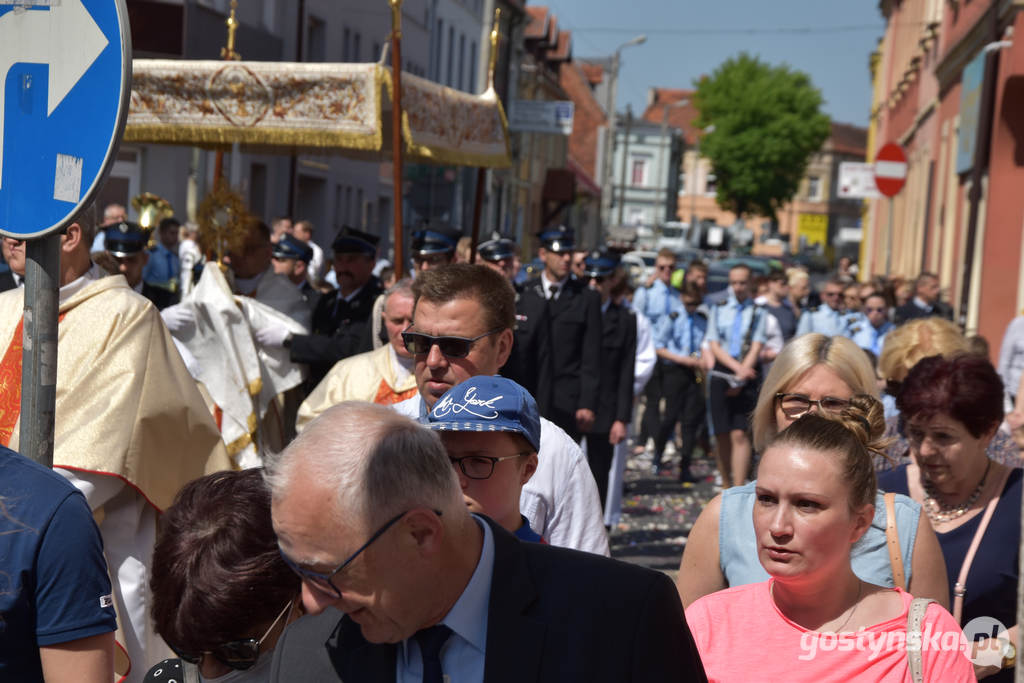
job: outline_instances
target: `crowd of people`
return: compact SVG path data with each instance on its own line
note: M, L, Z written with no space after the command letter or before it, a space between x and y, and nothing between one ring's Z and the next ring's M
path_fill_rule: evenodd
M194 227L167 218L149 234L112 204L99 222L89 208L61 235L60 306L54 470L45 470L17 454L25 243L5 238L2 252L13 274L0 298L3 394L0 412L0 531L3 629L12 637L0 639L0 679L170 681L453 681L1012 680L1014 667L1024 419L1024 317L1010 322L996 366L952 323L935 275L923 272L908 289L883 279L855 283L845 263L814 292L808 272L798 268L757 277L746 264L731 268L725 291L707 293L708 264L659 251L650 280L633 283L612 249L581 250L571 229L559 226L538 233L539 273L523 278L519 244L498 234L476 246L450 225L428 223L411 235L412 276L400 279L378 253L378 236L345 225L322 250L308 221L250 220L242 241L220 262L205 262ZM619 520L626 459L692 487L702 480L691 465L699 451L714 459L714 496L693 523L676 578L609 558L609 531Z

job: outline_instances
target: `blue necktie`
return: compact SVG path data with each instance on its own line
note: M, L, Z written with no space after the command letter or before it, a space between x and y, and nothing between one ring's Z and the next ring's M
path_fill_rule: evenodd
M739 359L742 349L742 324L743 312L747 306L751 303L751 299L747 299L743 302L739 303L733 320L729 343L729 353L734 358ZM753 324L753 319L750 323Z
M420 648L423 667L423 683L444 683L442 668L440 658L440 652L452 632L449 627L440 624L417 632L414 636Z
M694 315L687 315L687 323L689 327L689 336L690 342L689 349L689 353L692 354L696 352L696 345L694 333Z

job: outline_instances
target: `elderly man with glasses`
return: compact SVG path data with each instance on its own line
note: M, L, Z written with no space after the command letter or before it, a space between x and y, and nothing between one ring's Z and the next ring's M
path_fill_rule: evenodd
M449 456L436 434L383 407L364 403L342 403L320 416L281 454L269 462L267 477L272 497L272 517L282 556L302 580L302 602L309 616L292 624L276 644L271 681L382 681L440 683L444 681L589 682L706 681L705 676L672 581L659 572L585 553L520 541L491 519L470 513ZM485 418L494 412L470 399L459 404ZM509 329L480 339L482 345L507 343Z
M473 376L498 374L509 356L514 339L512 329L515 324L515 293L509 281L494 270L482 265L453 264L419 274L413 285L414 298L413 324L402 334L406 348L413 355L418 394L394 406L397 411L425 423L428 413L449 389ZM533 529L551 544L608 555L608 543L595 481L579 445L553 422L542 418L538 470L523 487L520 504Z

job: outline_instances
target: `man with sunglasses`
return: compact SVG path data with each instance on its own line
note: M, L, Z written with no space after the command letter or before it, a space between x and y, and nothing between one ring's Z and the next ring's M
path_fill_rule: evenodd
M635 291L632 305L634 310L645 317L653 329L661 317L670 313L674 302L678 300L679 291L670 285L671 277L676 265L676 254L667 248L663 248L658 253L655 260L655 269L651 282ZM661 418L660 404L664 394L662 387L662 369L660 363L655 365L654 371L647 383L644 390L645 403L637 448L638 452L642 452L649 439L655 439L660 430ZM699 269L693 269L692 264L687 273L692 272L694 277L699 277ZM703 273L706 280L706 268Z
M872 352L876 358L880 356L886 334L895 326L888 320L888 309L885 298L879 294L873 294L865 300L862 311L864 318L863 323L851 330L853 340L858 346Z
M416 273L435 268L455 262L456 256L456 248L462 235L454 228L445 224L432 224L415 231L412 236L411 251L414 267Z
M271 672L271 681L387 681L424 683L510 681L518 683L706 681L675 587L659 572L594 555L519 541L499 524L468 509L448 453L434 433L382 407L364 403L342 403L320 416L282 453L269 461L267 477L272 497L272 518L283 559L302 580L302 600L308 616L293 623L278 640ZM449 404L453 419L487 420L499 401L492 395L461 396Z
M398 412L425 423L429 411L449 389L475 375L497 375L509 356L514 339L512 329L515 324L515 293L509 281L493 270L481 265L454 264L422 273L413 283L415 301L412 324L403 336L406 347L414 356L418 395L394 406ZM554 423L542 418L538 470L522 490L520 505L531 526L551 544L607 555L608 545L595 481L578 444Z
M811 332L816 332L830 336L850 336L850 327L859 321L860 315L855 313L848 316L844 310L843 294L847 284L836 278L832 278L826 282L821 293L822 305L809 308L800 315L796 335L798 336Z
M523 288L515 283L516 272L514 266L518 248L515 242L496 233L494 238L479 245L477 251L477 261L506 277L516 290L514 339L509 358L500 370L501 375L513 380L525 388L534 397L541 415L547 414L550 397L551 365L550 320L546 302L536 297L523 295Z
M538 236L540 242L539 255L545 265L541 275L525 283L522 296L545 301L550 319L551 395L546 415L576 441L593 426L598 398L601 357L601 318L599 297L581 281L570 276L571 255L576 250L574 232L563 225L542 231Z

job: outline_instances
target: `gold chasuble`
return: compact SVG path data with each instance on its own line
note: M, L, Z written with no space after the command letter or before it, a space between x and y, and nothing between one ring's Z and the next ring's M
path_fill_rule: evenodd
M178 490L187 482L208 473L232 468L217 428L153 304L132 291L121 275L93 280L59 306L54 467L117 476L129 484L159 511L169 506ZM0 293L0 348L4 348L3 366L8 366L14 346L20 347L23 288ZM20 406L21 384L7 380L0 399L0 408L6 412ZM18 451L20 420L12 426L9 447Z

